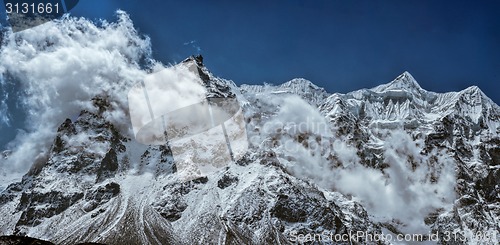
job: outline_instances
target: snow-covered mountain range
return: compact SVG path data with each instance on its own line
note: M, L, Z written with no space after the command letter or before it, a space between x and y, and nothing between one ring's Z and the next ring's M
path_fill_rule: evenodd
M243 158L225 167L193 180L183 181L176 175L177 167L168 146L149 146L138 144L130 133L106 119L104 115L120 109L107 96L98 96L91 100L94 110L82 110L75 120L67 119L60 124L50 149L45 156L32 162L32 168L20 180L9 184L0 194L0 234L26 236L47 240L59 244L74 244L80 242L95 242L109 244L285 244L297 242L343 244L404 244L410 241L396 241L397 234L420 234L431 243L450 244L496 244L500 239L500 108L477 87L471 87L459 92L437 93L424 90L407 71L389 83L344 94L331 94L306 79L295 79L280 85L236 85L231 81L213 76L198 58L192 57L185 61L196 65L210 93L222 97L236 96L244 113L250 148ZM380 240L374 241L368 235L384 234ZM342 237L350 235L347 241L331 240Z

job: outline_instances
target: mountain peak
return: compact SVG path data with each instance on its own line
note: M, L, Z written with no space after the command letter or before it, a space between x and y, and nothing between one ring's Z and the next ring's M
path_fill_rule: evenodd
M478 103L486 102L498 110L500 110L500 106L499 106L492 100L477 86L473 85L457 93L462 97L463 97L466 101Z
M407 71L406 71L397 77L392 81L390 83L381 85L374 88L372 90L376 92L384 92L392 90L402 90L410 92L420 92L420 93L424 91L420 86L418 83L411 74Z
M457 93L461 94L460 95L469 97L474 98L478 98L484 99L488 101L491 101L491 103L495 104L478 86L474 85L473 85Z
M462 89L462 93L467 93L474 94L478 93L482 94L483 93L481 89L478 86L474 85L472 86L471 86L463 90Z
M319 87L310 81L306 79L302 78L295 78L291 80L280 85L282 87L294 87L298 86L309 87L315 89L320 89L320 87Z
M411 74L407 71L405 71L391 82L389 84L391 88L400 88L405 89L409 88L414 89L422 89L418 83Z
M181 62L184 63L194 62L200 67L204 67L203 61L203 57L200 53L200 55L194 55L190 56Z

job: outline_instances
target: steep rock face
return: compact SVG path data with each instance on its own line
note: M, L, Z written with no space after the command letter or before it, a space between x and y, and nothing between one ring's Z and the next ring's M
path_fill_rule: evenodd
M20 213L19 217L12 232L17 235L26 235L32 227L36 227L53 217L64 213L76 204L88 200L98 199L99 203L103 201L103 197L97 197L92 191L92 187L108 189L110 184L101 184L114 176L119 170L119 162L126 159L118 159L117 154L125 150L123 143L129 140L122 136L113 125L105 121L98 112L94 113L87 111L83 111L75 122L68 119L61 124L51 150L45 162L34 165L28 174L24 176L21 182L12 184L3 191L2 198L4 205L7 200L14 201L15 213ZM97 98L94 102L98 108L105 103L104 99ZM119 186L115 183L114 192L119 191Z
M441 239L449 232L467 234L458 243L473 243L475 238L469 234L488 232L498 239L500 229L498 225L498 205L499 197L498 168L499 160L497 156L499 144L500 114L500 107L490 100L481 90L474 86L459 92L440 94L427 91L421 88L411 75L405 72L390 83L370 89L365 89L345 94L331 94L318 105L319 110L329 121L334 137L343 139L355 148L362 164L368 167L385 171L390 165L384 151L388 135L399 130L404 131L417 141L422 140L422 149L417 155L430 158L424 162L434 169L429 179L431 183L439 180L441 163L435 152L440 151L454 159L457 183L456 188L457 200L451 210L436 209L425 219L426 224L432 227L432 232L440 232ZM242 91L253 105L258 108L254 114L246 113L250 119L249 124L254 131L262 131L266 126L266 120L279 112L280 105L273 105L255 95L267 93L281 96L280 90L282 86L253 86L242 86ZM277 130L271 136L272 142L265 147L283 146L281 140L288 132ZM318 139L319 135L311 132L291 137L302 143L312 136ZM341 166L337 155L322 155L328 159L330 166ZM423 163L409 157L409 163L415 168ZM388 228L398 226L397 223L383 223ZM403 149L399 149L402 154L410 154ZM294 157L278 154L296 161ZM326 140L322 138L316 142L320 143ZM296 92L303 98L301 92Z
M345 95L336 94L331 96L320 108L323 113L328 116L333 124L338 126L337 135L346 135L359 149L358 153L367 165L383 168L384 157L380 157L378 144L374 144L374 136L379 139L377 132L384 130L404 129L415 138L425 137L425 149L423 154L429 154L434 149L446 150L456 161L457 188L458 199L455 203L452 211L441 213L432 225L434 231L440 231L441 237L451 232L458 234L456 242L468 244L480 241L469 234L488 233L498 237L500 229L498 225L498 211L500 198L498 172L500 162L497 156L500 141L500 108L493 102L478 88L474 86L459 92L439 94L423 90L409 73L404 73L392 82L372 89L356 91ZM449 244L442 239L442 244Z
M472 243L468 232L485 231L498 231L499 197L500 109L475 86L460 92L440 94L423 90L409 73L404 73L389 84L344 94L330 94L305 79L296 79L278 86L243 85L239 89L233 82L213 76L203 65L201 57L191 57L184 62L193 62L212 97L237 97L244 111L250 147L246 155L236 162L200 178L184 181L177 174L176 163L168 146L141 146L101 116L104 111L114 110L104 97L94 99L95 111L83 111L74 122L68 119L62 123L46 160L33 166L20 182L10 184L0 195L0 233L23 235L40 238L59 244L72 244L85 241L114 244L289 244L299 234L347 234L362 231L370 234L397 233L405 226L399 221L381 222L350 193L342 193L342 186L330 185L335 178L340 178L336 171L357 165L387 175L392 167L384 145L389 132L400 130L408 133L413 140L423 142L416 154L404 148L396 148L393 153L406 156L409 174L420 165L429 164L429 182L438 182L444 168L437 155L448 153L455 163L457 199L450 209L434 209L424 220L432 230L442 234L440 243L446 244L442 237L451 230L464 235L465 242L457 240L458 244ZM385 240L375 242L360 238L351 244L391 244ZM327 174L319 180L315 168ZM287 150L284 143L297 147L295 151ZM309 159L296 153L303 151L309 152ZM311 127L326 121L325 128ZM297 170L306 161L305 168Z

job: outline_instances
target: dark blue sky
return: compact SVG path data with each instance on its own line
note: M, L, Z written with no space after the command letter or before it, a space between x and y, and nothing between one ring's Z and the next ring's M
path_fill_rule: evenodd
M438 92L457 91L476 84L495 102L500 103L500 23L500 1L308 1L304 0L272 1L225 1L111 0L81 0L71 15L114 20L115 9L122 9L128 12L140 32L152 38L154 58L165 63L179 62L188 56L199 52L204 55L207 67L216 75L233 80L238 84L245 83L261 84L267 82L278 84L296 77L304 77L332 92L347 92L388 82L404 71L410 71L424 89Z
M304 77L325 88L330 92L347 92L388 82L407 69L425 89L440 92L460 90L472 85L477 85L495 102L500 103L500 5L499 1L289 1L252 1L248 3L233 1L97 0L84 0L72 11L73 15L113 20L114 9L120 8L128 12L141 33L149 35L152 40L155 58L165 63L177 62L194 53L200 48L209 69L218 76L233 80L237 83L281 83L296 77Z

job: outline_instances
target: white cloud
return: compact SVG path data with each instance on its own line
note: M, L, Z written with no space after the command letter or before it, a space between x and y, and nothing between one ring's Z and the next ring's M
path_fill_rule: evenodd
M10 115L8 106L7 102L9 97L9 93L6 90L7 84L6 86L5 82L0 76L0 128L1 130L3 126L10 126L11 124L11 115Z
M198 54L202 51L201 47L198 45L196 40L190 40L192 41L184 42L183 45L186 46L190 46L196 50Z
M454 189L455 183L454 167L455 163L452 158L443 152L433 152L429 155L438 156L437 161L433 161L429 156L420 154L421 149L408 133L401 131L390 132L385 141L384 154L385 162L390 166L382 171L365 167L359 164L353 165L347 168L335 170L334 187L344 193L353 195L355 199L364 204L368 211L373 214L376 220L386 222L396 218L407 226L402 229L407 232L427 232L427 228L423 221L426 216L437 208L448 208L455 199ZM438 181L434 184L430 178L433 173L437 173ZM416 164L413 168L411 161Z
M384 160L388 167L383 170L366 167L360 163L360 159L357 154L358 149L346 143L347 139L333 137L328 127L324 128L325 119L320 113L298 97L291 96L283 98L266 97L266 102L273 106L278 106L277 113L268 120L262 127L260 141L271 138L279 141L278 154L296 177L311 179L320 186L326 189L339 191L352 196L365 207L374 220L381 222L391 222L396 219L404 224L400 229L405 232L428 232L428 228L424 223L424 218L437 208L449 208L455 199L455 161L444 151L440 152L436 150L427 154L421 154L424 144L423 139L413 139L411 135L402 130L393 130L379 133L385 143L382 147ZM281 127L287 129L287 125L303 125L302 130L285 130L290 136L277 133ZM307 132L307 148L302 144L297 142L296 134ZM330 152L341 162L342 166L338 167L333 166L331 161L326 158ZM323 135L322 143L317 143L317 135ZM432 175L438 177L436 182L432 182ZM257 137L251 134L252 139L256 142Z
M4 125L6 126L10 126L10 117L7 104L6 101L7 98L5 97L0 100L0 130ZM3 96L7 96L7 94L6 94Z
M38 155L43 155L52 142L57 127L66 117L77 114L83 109L91 109L90 101L94 96L106 94L110 99L115 110L104 113L105 117L122 129L130 130L130 120L127 115L127 91L132 85L143 78L147 73L140 68L141 61L150 56L151 50L149 39L138 34L128 16L120 10L117 14L118 20L113 23L103 22L97 25L83 18L66 17L17 33L7 32L0 50L0 73L3 79L8 74L18 81L23 91L23 96L20 100L27 113L27 133L18 135L16 140L9 145L14 151L4 166L18 171L25 171Z

